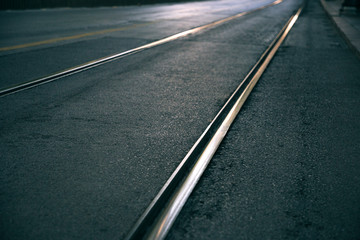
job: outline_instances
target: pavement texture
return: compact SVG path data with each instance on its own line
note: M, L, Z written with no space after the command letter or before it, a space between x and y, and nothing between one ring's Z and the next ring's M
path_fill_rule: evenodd
M336 26L339 31L342 35L347 41L347 42L360 58L360 10L352 6L344 6L343 11L339 11L343 8L342 7L343 0L321 0L322 5L325 10Z
M322 8L319 1L309 1L308 5L244 106L227 136L171 230L168 239L335 239L360 239L360 164L359 160L360 152L360 84L359 61L332 25Z
M49 75L96 59L128 50L196 27L271 3L274 0L259 0L253 1L245 0L239 1L227 0L225 1L211 1L191 2L180 4L157 4L145 6L137 6L110 8L49 9L41 10L11 11L0 11L0 22L7 22L0 25L0 70L1 74L0 89L2 89ZM29 47L22 47L9 50L4 49L25 44L50 41L51 42ZM86 35L111 29L121 29L117 31L87 36ZM52 42L51 40L82 35L86 34L82 37Z
M0 197L0 239L123 239L171 174L229 97L293 13L302 5L302 0L286 0L281 3L208 30L65 78L5 97L0 99ZM175 225L168 239L359 239L360 208L359 121L360 61L337 32L323 10L319 1L309 1L308 5L246 104ZM269 0L245 1L237 7L230 7L239 2L231 0L119 9L69 10L0 12L2 19L13 18L12 27L0 26L2 33L10 38L0 40L5 46L19 34L27 39L30 30L26 23L37 16L43 19L53 19L58 32L51 27L35 36L30 36L34 42L54 35L76 34L78 28L84 32L88 21L90 32L100 30L96 23L102 19L105 29L123 25L117 16L127 12L135 22L126 22L124 26L157 17L160 21L150 25L89 38L4 52L0 60L4 86L74 64L99 55L157 39L190 27L231 15L234 11L250 9ZM73 29L66 28L55 16L66 14L67 22L77 22ZM23 17L22 24L16 22Z
M0 171L0 232L3 239L123 239L175 169L241 81L295 10L301 4L301 0L289 0L272 7L265 9L195 35L135 54L69 77L1 98L0 135L1 166ZM39 57L51 57L54 50L60 51L63 47L55 45L50 47L43 46L43 54L25 48L23 58L33 60L32 53ZM116 49L117 43L104 37L97 40L97 44ZM73 49L92 49L96 44L91 40L83 41ZM164 28L149 27L148 31L154 31L153 36L164 35ZM169 8L152 9L153 15L164 15ZM145 36L140 28L135 32L124 32L123 36L129 34ZM173 26L179 26L180 22L174 21ZM83 58L79 50L76 56ZM34 64L35 69L42 67Z

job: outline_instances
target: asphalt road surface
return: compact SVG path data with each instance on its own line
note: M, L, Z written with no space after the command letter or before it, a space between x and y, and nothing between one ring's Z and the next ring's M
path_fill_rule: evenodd
M279 4L252 13L193 35L33 88L0 98L0 217L1 239L123 239L165 182L235 89L300 4L302 0L285 0ZM167 239L360 239L360 62L338 34L317 1L309 1L303 13L256 87L170 232ZM179 4L91 9L67 9L0 12L0 33L0 89L38 78L103 56L124 51L194 27L266 5L272 1L211 1Z
M152 6L107 8L54 9L17 11L0 11L0 22L5 23L0 25L0 70L2 74L2 80L0 84L0 89L26 81L31 80L102 57L112 54L125 51L165 37L245 11L251 10L273 2L273 0L243 0L239 3L235 0L228 0L224 1L196 2L180 4L156 4ZM14 71L13 65L21 65L20 69ZM43 43L36 45L30 45L36 43Z

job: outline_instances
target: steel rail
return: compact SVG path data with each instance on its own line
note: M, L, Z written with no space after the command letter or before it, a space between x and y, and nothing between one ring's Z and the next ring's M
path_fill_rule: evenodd
M143 214L138 220L125 239L127 240L144 239L160 240L165 238L171 227L206 168L219 146L249 95L264 72L300 15L305 5L305 2L290 18L276 37L244 79L194 145L184 158Z
M21 83L15 86L0 90L0 97L2 97L21 91L28 89L47 83L51 82L58 79L90 69L109 62L131 55L142 51L151 48L185 37L224 23L235 19L254 12L261 10L280 3L284 0L277 0L269 4L246 12L242 12L238 14L201 26L188 30L184 31L162 39L119 53L88 62L75 67L70 68L50 75L23 83Z

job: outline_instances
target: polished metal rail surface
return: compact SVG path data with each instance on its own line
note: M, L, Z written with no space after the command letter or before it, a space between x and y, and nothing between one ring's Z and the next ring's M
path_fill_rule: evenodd
M0 97L6 96L17 92L47 83L51 82L60 78L61 78L90 69L97 66L134 54L147 49L167 43L199 32L229 21L274 5L281 3L284 0L277 0L269 4L249 11L240 13L208 24L185 31L179 33L159 40L153 42L148 44L119 53L85 63L75 67L70 68L54 74L34 80L28 82L22 83L12 87L0 90Z
M247 98L267 67L291 29L297 20L305 5L302 5L298 10L288 21L274 40L260 58L226 103L194 145L143 214L137 222L126 238L127 240L140 239L150 239L155 240L164 239L181 210L222 141Z

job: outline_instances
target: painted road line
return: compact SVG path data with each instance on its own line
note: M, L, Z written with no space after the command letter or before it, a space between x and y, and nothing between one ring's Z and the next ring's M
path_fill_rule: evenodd
M99 35L120 31L128 30L140 27L149 25L154 23L156 22L148 22L146 23L136 24L119 28L115 28L107 29L99 31L92 32L75 35L57 38L50 39L46 40L29 43L12 46L4 47L0 48L0 52L3 51L7 51L25 48L43 45L64 41L78 39L91 36Z
M131 55L150 48L164 44L199 32L216 26L235 19L239 18L243 16L266 8L272 6L276 5L282 2L284 0L277 0L272 3L252 10L247 12L243 12L217 21L176 34L133 49L106 57L89 62L83 64L72 68L70 68L54 74L38 79L19 84L15 86L1 90L0 91L0 97L6 96L14 93L28 89L47 83L51 82L60 78L64 77L87 70L94 67L101 65L105 63L113 61L123 57Z

